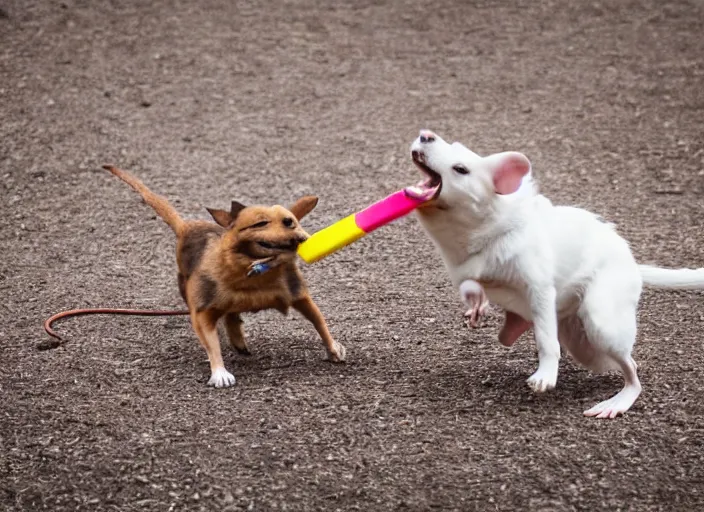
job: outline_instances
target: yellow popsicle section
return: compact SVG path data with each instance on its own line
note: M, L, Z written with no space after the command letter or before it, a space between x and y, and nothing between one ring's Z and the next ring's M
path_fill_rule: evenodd
M358 227L355 221L356 214L352 214L315 233L307 240L299 245L297 252L300 257L307 263L312 263L317 261L347 245L351 244L366 234L362 229Z

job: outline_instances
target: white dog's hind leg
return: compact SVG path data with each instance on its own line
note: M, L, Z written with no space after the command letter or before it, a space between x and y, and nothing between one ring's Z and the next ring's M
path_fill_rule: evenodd
M641 391L641 385L637 375L637 366L631 356L631 352L635 343L637 330L636 315L637 303L641 288L639 277L627 268L612 272L603 272L586 290L578 315L582 320L588 342L595 355L589 367L600 372L612 368L620 370L624 376L625 384L622 390L613 397L585 411L584 415L611 419L627 411L637 399Z
M511 347L521 335L527 331L532 326L532 322L527 321L517 314L507 310L505 313L505 317L504 324L499 334L499 342L506 347Z
M598 418L605 418L612 419L628 410L634 403L640 394L641 390L641 385L637 375L637 366L634 360L629 356L620 358L614 357L615 361L619 364L624 376L625 382L624 388L613 397L596 405L583 413L586 416L594 416Z
M539 363L537 371L527 379L527 384L536 392L543 392L554 388L557 380L560 355L560 346L557 334L556 293L554 287L550 287L531 291L530 299L533 318L533 325L538 354Z

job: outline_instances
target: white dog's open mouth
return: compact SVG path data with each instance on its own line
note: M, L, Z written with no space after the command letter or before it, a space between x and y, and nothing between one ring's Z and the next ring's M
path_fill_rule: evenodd
M411 197L418 200L427 201L436 198L440 193L442 186L442 180L440 175L429 167L425 162L425 156L422 152L413 150L412 153L412 158L414 162L428 177L415 185L404 189L406 194Z

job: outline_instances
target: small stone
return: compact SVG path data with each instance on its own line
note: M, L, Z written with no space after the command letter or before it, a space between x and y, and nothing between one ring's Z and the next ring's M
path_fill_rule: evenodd
M142 100L139 105L145 108L149 108L152 104L150 101L146 100Z

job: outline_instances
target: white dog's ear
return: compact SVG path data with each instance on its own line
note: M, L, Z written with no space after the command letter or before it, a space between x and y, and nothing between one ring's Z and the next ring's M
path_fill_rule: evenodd
M484 159L492 175L495 191L498 195L504 195L516 192L520 187L522 178L530 172L531 168L530 162L526 156L518 152L504 152L489 156Z

